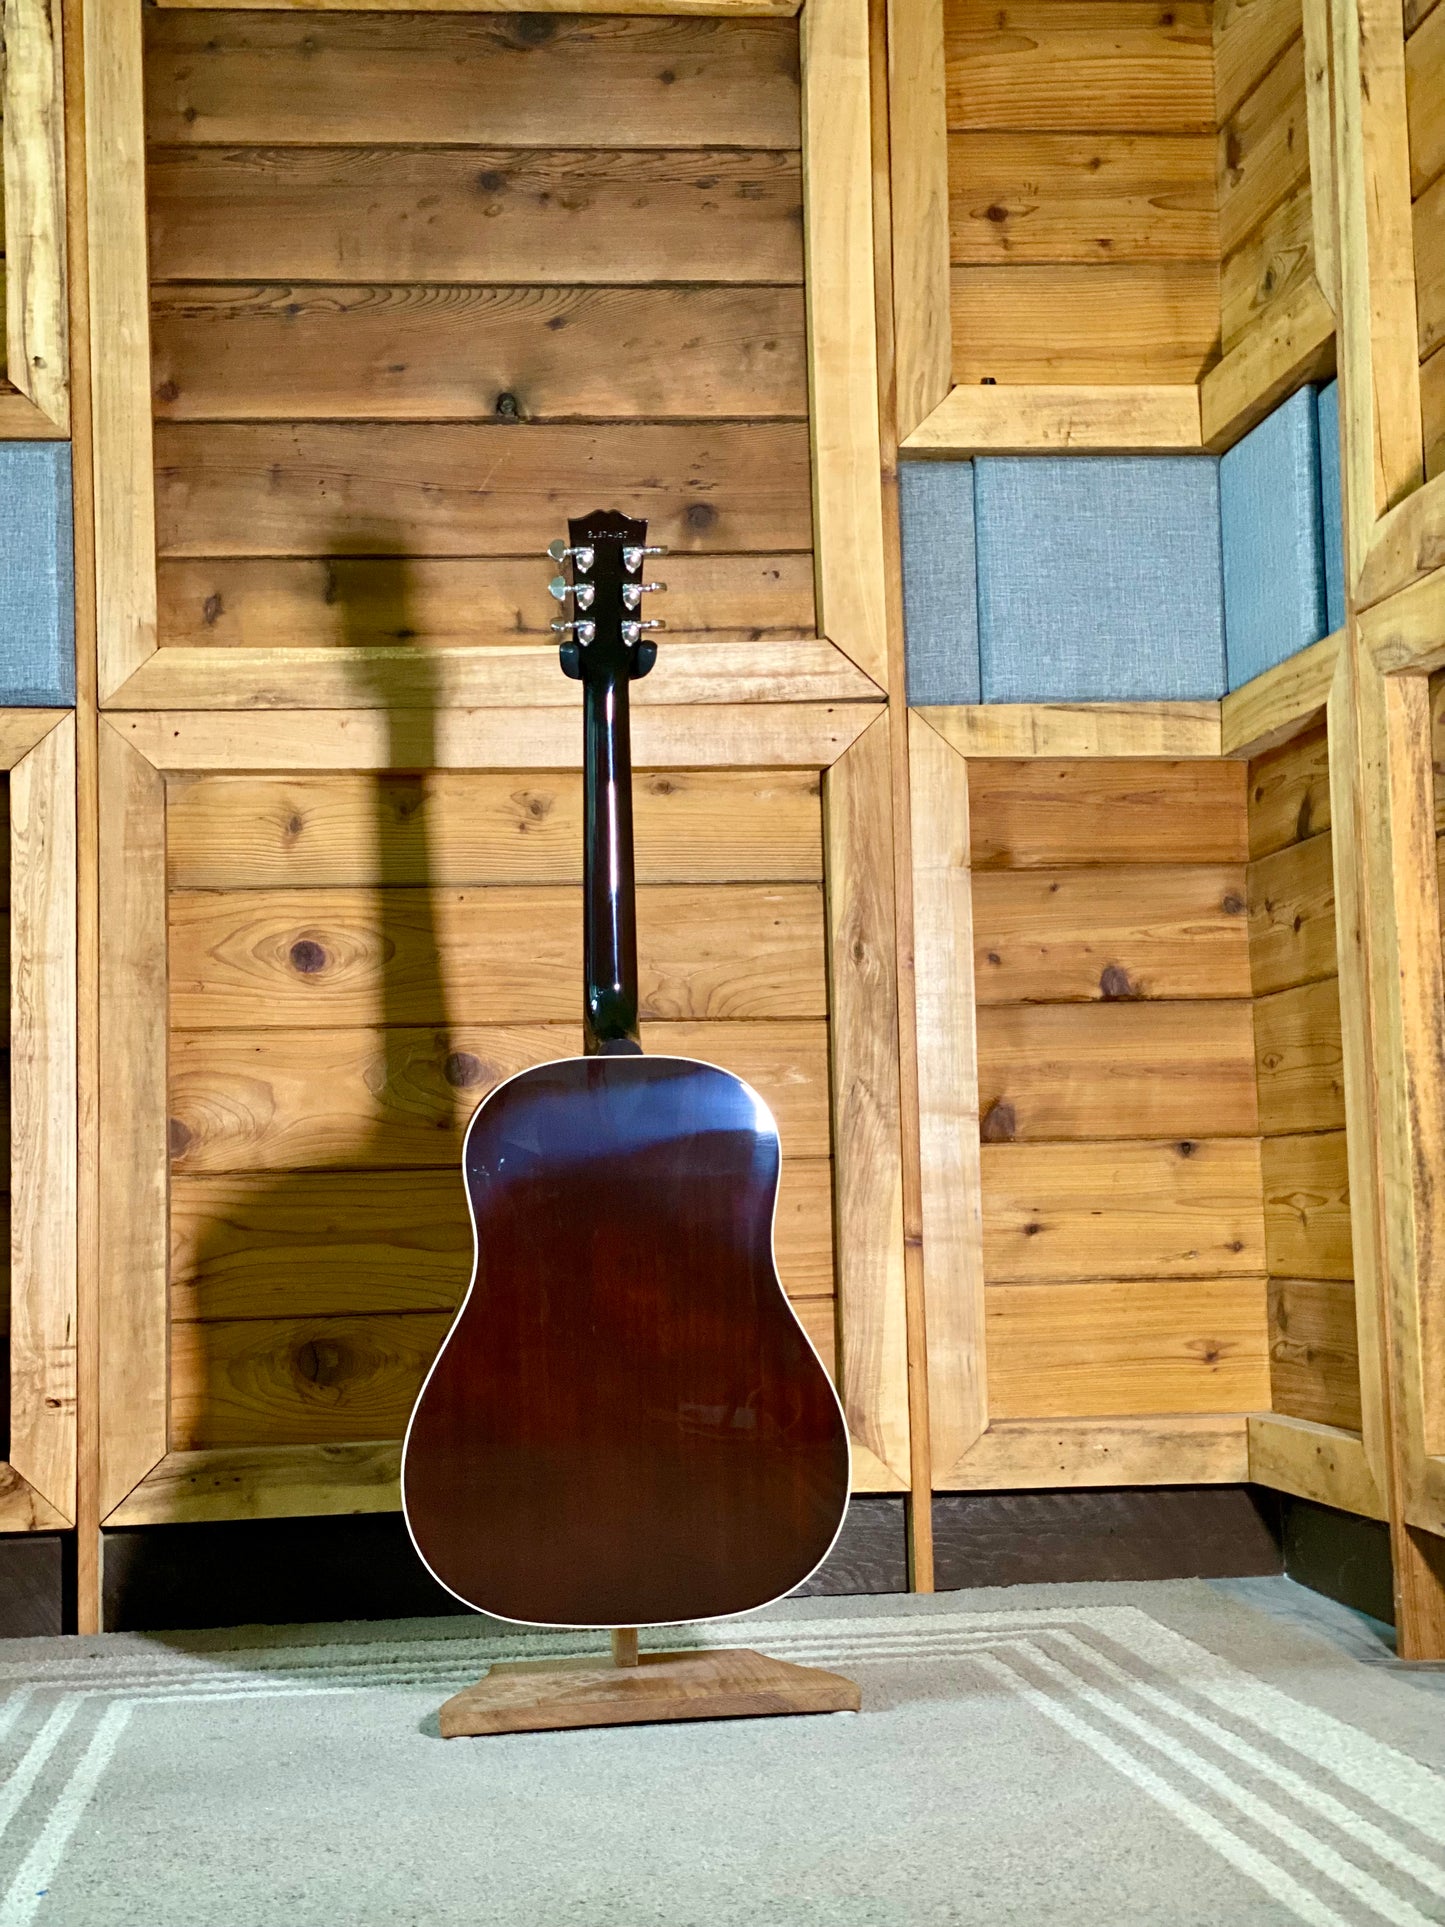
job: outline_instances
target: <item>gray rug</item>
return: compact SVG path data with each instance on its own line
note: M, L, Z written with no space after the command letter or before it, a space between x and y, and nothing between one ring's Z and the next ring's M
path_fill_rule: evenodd
M0 1653L0 1927L587 1927L941 1927L1055 1922L1073 1927L1365 1927L1445 1922L1445 1697L1433 1681L1394 1670L1381 1650L1356 1656L1323 1620L1291 1618L1282 1585L1249 1601L1197 1583L1031 1588L915 1600L795 1601L744 1623L703 1629L696 1643L743 1643L848 1670L864 1688L863 1714L441 1742L434 1708L495 1656L597 1650L589 1636L515 1636L478 1620L9 1644Z

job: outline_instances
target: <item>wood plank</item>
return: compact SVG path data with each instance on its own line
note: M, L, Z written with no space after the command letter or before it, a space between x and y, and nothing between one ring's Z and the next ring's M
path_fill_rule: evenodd
M1254 1135L1257 1122L1250 1006L1241 1002L1194 1002L1165 1005L1120 1003L1079 1006L1016 1006L981 1009L978 1014L980 1126L984 1143L1085 1139L1200 1138Z
M1269 1402L1269 1368L1265 1287L1262 1279L1212 1279L989 1286L986 1295L991 1407L998 1418L1074 1418L1255 1409Z
M350 647L471 648L549 642L554 611L535 557L482 559L348 557L301 560L213 558L164 562L159 568L159 632L162 645L252 649ZM673 555L667 559L666 651L698 639L735 643L792 640L814 633L812 557L805 553L767 556Z
M1257 756L1300 734L1315 717L1323 713L1345 633L1338 630L1225 695L1221 703L1221 729L1224 754Z
M1300 0L1217 0L1214 21L1214 43L1216 110L1221 124L1234 114L1247 93L1270 71L1301 29Z
M1260 1131L1271 1136L1300 1132L1342 1130L1345 1123L1343 1051L1338 980L1327 978L1258 998L1253 1006Z
M1347 1161L1345 1134L1341 1131L1269 1138L1262 1140L1265 1242L1270 1274L1279 1277L1349 1280L1353 1278Z
M112 712L109 725L158 769L192 772L209 770L564 769L581 767L582 741L573 711L559 707L407 713L374 708L274 713L176 711ZM728 705L654 705L633 716L633 758L638 769L725 767L823 767L835 760L878 713L871 703L752 702Z
M1027 386L955 387L901 445L914 454L1073 452L1151 452L1161 449L1197 449L1200 445L1198 392L1193 383L1128 387Z
M816 604L820 629L881 687L889 687L879 401L880 381L874 252L871 67L868 8L854 2L805 10L802 18L804 239L808 295L807 312ZM722 536L680 546L729 547L758 546ZM773 510L780 532L789 520L780 503ZM799 546L781 533L768 547ZM777 453L784 463L794 458L787 443ZM752 469L751 487L759 488L762 470ZM771 452L758 449L759 462L768 462Z
M221 891L413 885L454 886L506 883L579 883L582 871L582 787L580 773L426 772L418 775L341 773L276 777L214 775L172 779L168 787L168 875L172 889ZM634 781L635 858L639 882L821 881L822 871L820 783L817 771L727 771L638 773Z
M0 1532L8 1533L17 1532L63 1530L73 1522L68 1517L51 1505L9 1463L0 1463Z
M1244 776L1238 765L1217 760L1140 762L1105 758L1094 760L978 761L968 769L974 870L1139 864L1239 864L1246 856Z
M1329 0L1302 0L1311 191L1312 237L1316 276L1332 309L1339 310L1338 219L1338 187L1335 163L1332 34Z
M1327 832L1249 864L1249 948L1255 995L1259 996L1337 974L1334 879L1331 836Z
M1225 255L1235 250L1275 207L1297 188L1309 182L1308 120L1303 37L1293 40L1277 62L1220 127L1217 138L1220 244Z
M1407 36L1412 36L1417 29L1431 13L1439 0L1404 0L1403 15L1404 30Z
M984 1339L981 1193L975 1031L973 1017L969 773L964 763L915 712L908 719L908 762L919 1131L920 1217L927 1319L930 1443L933 1467L948 1468L974 1444L987 1423L986 1353Z
M988 1284L1059 1283L1091 1279L1256 1277L1266 1270L1259 1144L1254 1138L1133 1144L986 1144L982 1151L984 1262Z
M1221 343L1226 354L1237 346L1253 328L1263 325L1271 307L1301 292L1316 275L1313 192L1307 180L1271 210L1220 263Z
M1258 323L1206 373L1199 386L1204 447L1216 453L1224 452L1306 381L1328 379L1335 369L1335 314L1315 280L1310 279L1267 310Z
M1421 367L1421 399L1426 475L1433 480L1445 473L1445 352L1436 352Z
M1329 736L1322 720L1317 726L1250 761L1248 788L1249 857L1256 860L1330 830L1332 820L1329 787Z
M156 289L152 297L153 378L158 418L167 420L344 419L486 421L502 415L522 419L807 418L803 293L789 288L442 287L392 283L387 285L201 284Z
M664 0L637 0L638 11L645 14L675 11L685 15L714 14L728 18L787 14L785 0L680 0L675 10ZM391 0L297 0L298 8L312 12L368 13L391 10ZM499 12L504 8L492 0L479 9L473 0L417 0L416 13L454 14L464 12ZM539 10L544 15L559 13L567 6L586 15L603 12L614 0L544 0ZM156 0L163 7L187 9L200 5L200 0ZM275 0L233 0L238 9L275 6Z
M1368 553L1362 565L1356 596L1356 611L1372 611L1377 604L1421 583L1420 579L1445 565L1445 482L1438 475L1408 495L1378 519L1371 536Z
M65 216L64 112L60 13L44 0L7 0L4 25L3 137L6 372L11 383L60 431L69 429L69 343Z
M8 1457L18 1475L69 1522L75 1517L77 1385L76 903L75 730L69 716L16 765L9 778L8 902L9 1076L8 1164L9 1330Z
M1217 357L1219 341L1219 276L1213 261L1098 265L954 267L951 271L954 382L965 384L993 380L999 383L1136 384L1197 382ZM1042 312L1051 316L1048 330L1029 325ZM1063 8L1073 0L1046 0L1051 7Z
M473 1240L459 1170L397 1172L328 1172L175 1178L171 1208L172 1318L187 1320L352 1314L387 1311L455 1309L471 1275ZM794 1298L831 1298L834 1289L831 1166L828 1160L784 1158L774 1232L775 1252L784 1289Z
M1361 1426L1360 1381L1353 1284L1349 1282L1271 1278L1269 1288L1270 1372L1273 1408L1278 1412L1320 1424L1340 1427L1358 1433Z
M395 146L324 148L151 149L148 171L151 275L157 280L483 283L802 282L800 162L796 151L649 148L635 126L616 149L496 147L404 150ZM545 123L554 142L558 132L554 108ZM577 108L596 90L578 89Z
M1251 1481L1368 1517L1385 1518L1385 1508L1367 1461L1361 1439L1343 1430L1281 1415L1251 1415L1248 1421L1248 1476Z
M948 139L950 259L954 264L1173 261L1217 260L1219 251L1214 172L1214 143L1208 135L1007 132L991 131L953 132Z
M457 1169L465 1125L486 1092L505 1077L557 1057L581 1054L580 1020L569 1024L335 1031L173 1032L170 1041L170 1157L177 1176L331 1169ZM731 1070L757 1088L776 1118L788 1158L826 1158L830 1153L827 1025L819 1021L644 1025L647 1051L697 1057Z
M906 1480L910 1471L907 1308L905 1298L898 1021L889 743L886 720L880 718L824 776L830 1061L834 1147L840 1393L850 1429L888 1469Z
M156 430L157 537L162 555L531 554L540 533L557 526L580 495L627 500L634 513L647 517L652 540L687 550L789 550L813 546L808 429L801 424L643 425L620 438L611 429L580 425L159 424Z
M1248 1474L1246 1420L1242 1415L1175 1415L1165 1417L1004 1421L993 1424L962 1461L941 1470L938 1486L954 1490L1072 1489L1099 1486L1216 1483L1239 1483Z
M100 1100L98 1304L101 1517L115 1507L167 1450L167 1075L164 785L158 773L102 720L99 726L99 814L100 1050L107 1072Z
M946 13L948 127L1100 131L1213 132L1214 116L1211 6L1186 0L1163 13L1140 0L1024 0L1001 11L987 0L955 0Z
M71 712L59 709L0 709L0 770L11 770L58 726L63 723Z
M450 1011L504 1023L565 1021L576 1009L582 973L581 895L572 887L521 885L451 889L177 892L169 900L170 1017L178 1028L354 1027L376 1023L414 1025L446 1022ZM640 996L643 1019L670 1021L822 1016L828 1011L822 892L814 885L646 885L638 894Z
M1405 50L1405 71L1412 195L1418 198L1445 168L1445 16L1435 9L1409 36Z
M980 870L973 878L975 979L979 1005L1250 996L1247 900L1243 868L1153 865L1118 868L1031 869L1018 872Z
M1416 201L1413 212L1414 252L1420 357L1423 362L1445 344L1445 174Z
M524 17L468 8L461 17L440 18L420 10L363 17L334 10L181 13L147 12L146 127L153 144L363 143L534 146L556 138L558 98L566 98L568 131L578 145L707 145L722 127L739 146L796 147L798 119L797 27L793 22L718 18L671 19L540 9Z
M887 12L889 186L894 353L894 399L897 433L906 438L947 396L950 379L948 152L943 0L895 0Z
M919 712L965 758L1143 758L1218 757L1220 753L1219 705L1211 701L1115 704L1036 704L922 707Z

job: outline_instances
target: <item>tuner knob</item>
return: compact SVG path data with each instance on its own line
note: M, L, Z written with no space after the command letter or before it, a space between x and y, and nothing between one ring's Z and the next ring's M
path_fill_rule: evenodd
M559 603L564 601L569 594L575 596L575 607L584 611L590 608L596 596L596 584L584 582L574 585L568 584L565 578L560 575L552 578L548 586L549 592Z
M643 631L664 629L666 625L662 620L653 620L648 622L624 621L621 625L621 634L624 644L631 646L638 644Z
M624 604L630 610L637 610L643 594L653 592L665 592L667 584L658 582L644 584L624 583L621 591Z
M553 632L575 635L576 641L584 646L591 644L595 637L596 625L592 620L577 620L575 621L553 621L550 625Z
M631 575L640 569L643 557L650 555L665 555L669 552L665 546L647 546L628 545L624 547L622 552L625 570Z
M559 564L570 557L575 561L578 572L586 574L591 572L595 558L595 550L590 546L569 547L559 538L548 545L546 552L548 557Z

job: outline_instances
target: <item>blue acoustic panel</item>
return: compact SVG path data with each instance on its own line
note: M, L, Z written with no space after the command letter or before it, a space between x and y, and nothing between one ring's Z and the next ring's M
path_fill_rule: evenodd
M985 702L1211 699L1224 692L1224 654L1217 463L1207 456L978 458L974 464L982 696Z
M1338 380L1321 387L1317 396L1327 633L1333 633L1343 627L1345 619L1342 501L1341 487Z
M911 704L977 704L980 700L975 554L973 469L969 462L914 462L900 467L900 505L908 699Z
M0 443L0 648L0 706L73 704L75 691L73 573L70 448L65 442Z
M1326 632L1325 570L1317 403L1314 389L1305 387L1280 406L1220 460L1220 492L1229 686L1232 690L1315 642Z

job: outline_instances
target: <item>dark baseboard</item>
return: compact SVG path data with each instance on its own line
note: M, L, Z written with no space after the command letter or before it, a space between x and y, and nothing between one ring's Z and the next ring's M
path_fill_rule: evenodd
M1284 1568L1290 1579L1392 1626L1395 1621L1392 1563L1388 1525L1289 1495L1283 1499L1283 1538Z
M0 1638L56 1635L73 1629L73 1533L30 1533L0 1536Z
M1048 1491L937 1494L934 1501L935 1583L938 1590L1071 1581L1238 1577L1281 1572L1277 1495L1252 1486L1207 1486L1154 1488L1078 1488Z

